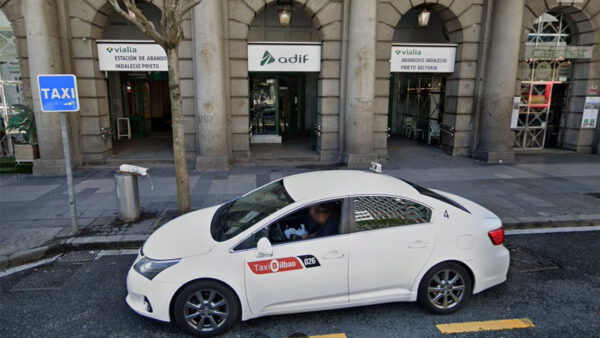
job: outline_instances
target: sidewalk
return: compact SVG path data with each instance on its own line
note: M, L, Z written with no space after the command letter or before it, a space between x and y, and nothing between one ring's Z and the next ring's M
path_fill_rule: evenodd
M519 228L560 225L583 225L600 224L600 156L571 153L561 154L542 153L538 154L518 155L516 164L489 165L466 158L453 158L434 148L401 141L391 141L390 160L383 165L384 173L412 181L427 187L443 190L469 198L495 212L509 228ZM173 168L163 166L149 169L151 179L141 178L139 184L143 214L141 221L133 224L123 224L117 220L115 191L113 178L114 168L76 169L74 180L79 220L81 231L75 236L71 236L66 181L64 176L0 175L0 270L26 259L36 259L57 244L83 247L105 244L139 245L154 230L176 215L176 199ZM202 173L190 171L190 185L192 197L192 207L196 209L222 203L265 183L288 175L315 170L346 168L339 165L288 165L234 165L229 171Z

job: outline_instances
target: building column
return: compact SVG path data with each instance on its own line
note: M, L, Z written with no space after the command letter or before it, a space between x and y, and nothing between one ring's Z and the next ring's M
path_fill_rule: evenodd
M223 5L221 0L205 0L194 9L193 27L194 31L194 71L196 103L197 138L198 150L196 165L196 170L223 170L228 168L229 160L229 154L227 120L227 98L225 85L227 81L224 55L223 26Z
M38 74L59 74L64 71L59 27L57 22L58 16L57 4L55 0L24 0L24 6L27 50L33 107L35 114L38 142L40 153L40 159L35 160L33 168L35 174L63 174L65 170L62 142L58 113L42 113L41 109L37 79Z
M377 159L373 149L373 122L374 116L376 48L377 16L377 0L350 0L350 13L346 77L346 96L345 101L344 122L345 130L343 159L349 165L357 165Z
M516 76L518 68L520 43L524 5L524 0L501 1L497 0L493 2L493 11L490 40L488 44L489 51L483 79L482 101L477 142L473 157L491 163L514 161L513 138L510 126L513 98L515 94Z

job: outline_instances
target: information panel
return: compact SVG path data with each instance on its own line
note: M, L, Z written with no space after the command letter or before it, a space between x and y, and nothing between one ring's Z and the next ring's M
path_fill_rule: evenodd
M153 43L103 42L97 42L100 71L138 71L142 72L155 71L168 71L167 55L164 50L160 45Z
M454 72L455 66L456 46L439 46L429 45L425 46L415 45L393 45L391 53L391 72L427 73L450 73Z
M593 97L586 97L584 105L583 115L582 117L581 128L596 128L597 124L600 107L600 96Z

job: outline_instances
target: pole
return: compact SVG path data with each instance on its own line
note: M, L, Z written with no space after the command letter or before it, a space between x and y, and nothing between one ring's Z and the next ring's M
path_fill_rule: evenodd
M69 135L67 127L67 112L60 112L60 121L64 155L66 169L66 173L69 196L69 203L70 207L71 219L72 232L76 233L78 228L77 219L77 213L74 192L72 172L71 155Z

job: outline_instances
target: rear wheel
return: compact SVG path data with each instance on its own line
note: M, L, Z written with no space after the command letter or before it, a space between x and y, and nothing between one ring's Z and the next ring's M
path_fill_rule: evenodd
M418 300L421 305L432 312L440 314L450 314L460 309L467 300L470 295L472 288L472 281L469 273L464 267L457 263L450 262L439 264L435 266L426 273L420 284L418 294Z
M239 315L239 304L236 296L229 288L221 283L214 281L199 281L186 286L179 294L175 300L173 311L175 321L181 329L193 335L208 337L220 334L230 329L238 319Z

